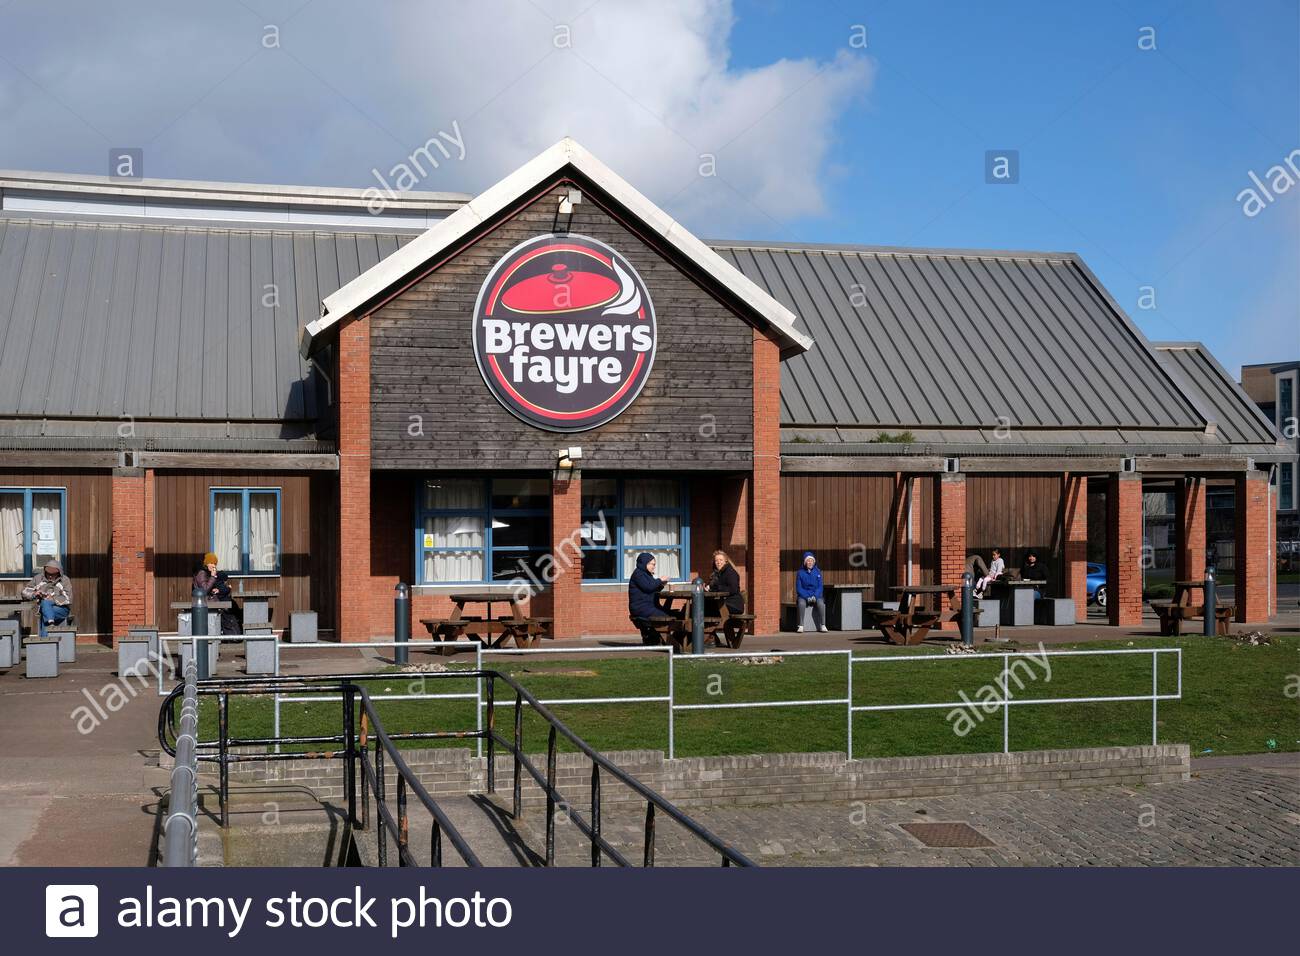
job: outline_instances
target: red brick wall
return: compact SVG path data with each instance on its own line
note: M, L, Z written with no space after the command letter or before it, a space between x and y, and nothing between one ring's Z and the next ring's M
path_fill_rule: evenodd
M966 569L966 476L959 474L942 474L935 477L934 518L938 555L938 584L959 584ZM958 628L958 621L949 621L942 624L942 629L953 630Z
M568 480L552 480L551 510L552 576L551 595L554 636L558 638L577 637L582 633L584 598L581 588L582 574L580 551L581 542L576 533L581 526L581 478L576 476Z
M1206 504L1205 481L1202 477L1190 476L1177 483L1175 494L1175 575L1178 580L1202 580L1205 573L1206 532Z
M146 528L147 503L146 476L143 471L113 473L111 480L111 526L112 622L110 635L115 646L117 637L125 635L129 627L139 625L146 621L147 570L146 553L148 539Z
M1235 551L1236 555L1235 588L1236 620L1240 622L1262 623L1267 621L1272 610L1269 606L1269 579L1275 575L1275 561L1270 552L1270 525L1276 519L1271 503L1266 471L1253 470L1235 478Z
M760 634L777 632L779 626L780 604L780 461L779 417L780 359L777 344L755 329L753 357L754 377L754 465L752 485L749 598L751 611L756 615L755 631Z
M338 403L339 429L339 550L341 582L337 615L339 641L367 641L374 632L370 606L375 597L373 588L364 586L371 578L370 364L369 319L364 317L345 322L339 334ZM411 505L409 498L405 503L409 519ZM399 540L410 541L409 531ZM391 634L391 622L385 630Z
M1140 476L1133 474L1119 474L1108 479L1108 614L1111 625L1133 626L1142 622L1142 576L1143 516L1142 483Z
M1087 516L1088 480L1086 476L1064 475L1063 480L1062 495L1064 534L1064 561L1065 565L1063 577L1067 594L1075 603L1078 613L1082 615L1087 605Z

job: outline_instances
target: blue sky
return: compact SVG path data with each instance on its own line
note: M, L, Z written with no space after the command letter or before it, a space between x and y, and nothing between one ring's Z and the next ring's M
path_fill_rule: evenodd
M1065 3L717 0L400 0L234 0L218 3L135 0L125 11L97 0L0 0L0 167L104 173L110 146L141 147L148 177L364 186L440 131L459 130L467 152L440 165L417 188L478 192L563 135L573 135L702 237L1077 251L1151 339L1202 339L1234 374L1242 363L1300 358L1300 185L1247 218L1236 195L1300 145L1300 0ZM1018 184L985 183L987 150L1019 150ZM1155 309L1138 308L1143 286L1154 287ZM1144 27L1154 29L1155 50L1138 49Z

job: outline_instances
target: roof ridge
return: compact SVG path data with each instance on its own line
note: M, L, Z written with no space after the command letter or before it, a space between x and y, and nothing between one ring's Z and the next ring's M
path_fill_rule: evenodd
M971 259L1075 261L1079 259L1078 253L1066 251L978 249L934 247L918 247L826 242L771 242L760 240L705 240L713 249L758 249L789 252L826 252L881 256L922 256Z

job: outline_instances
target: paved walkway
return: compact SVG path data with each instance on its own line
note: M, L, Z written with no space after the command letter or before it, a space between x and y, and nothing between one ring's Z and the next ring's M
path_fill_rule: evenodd
M690 810L697 820L764 866L1218 866L1300 865L1300 771L1294 761L1257 760L1256 766L1194 771L1191 781L1139 788L1115 787L865 802ZM902 823L967 822L994 845L980 848L929 848L901 828ZM658 824L657 859L658 865L716 865L718 861L678 827L662 818ZM642 812L607 809L603 816L604 833L632 858L639 860ZM590 849L574 826L557 826L558 861L563 865L587 865ZM524 822L531 846L540 846L542 815L534 814Z

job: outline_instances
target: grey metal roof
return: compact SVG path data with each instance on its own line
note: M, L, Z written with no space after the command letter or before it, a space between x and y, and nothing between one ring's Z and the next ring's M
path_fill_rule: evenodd
M1082 263L1073 254L903 249L850 246L773 246L745 243L715 243L713 248L799 316L816 346L783 362L781 396L783 425L852 425L906 428L975 428L996 426L1003 416L1013 428L1111 428L1203 430L1206 422L1172 379L1147 342Z
M1163 342L1154 344L1163 363L1171 370L1180 384L1216 424L1216 434L1230 444L1275 444L1280 438L1273 425L1233 378L1226 371L1203 344L1198 342Z
M298 328L319 315L321 299L410 240L411 234L288 231L43 220L0 215L0 415L112 420L122 416L175 421L312 421L325 409L320 384L298 352Z

